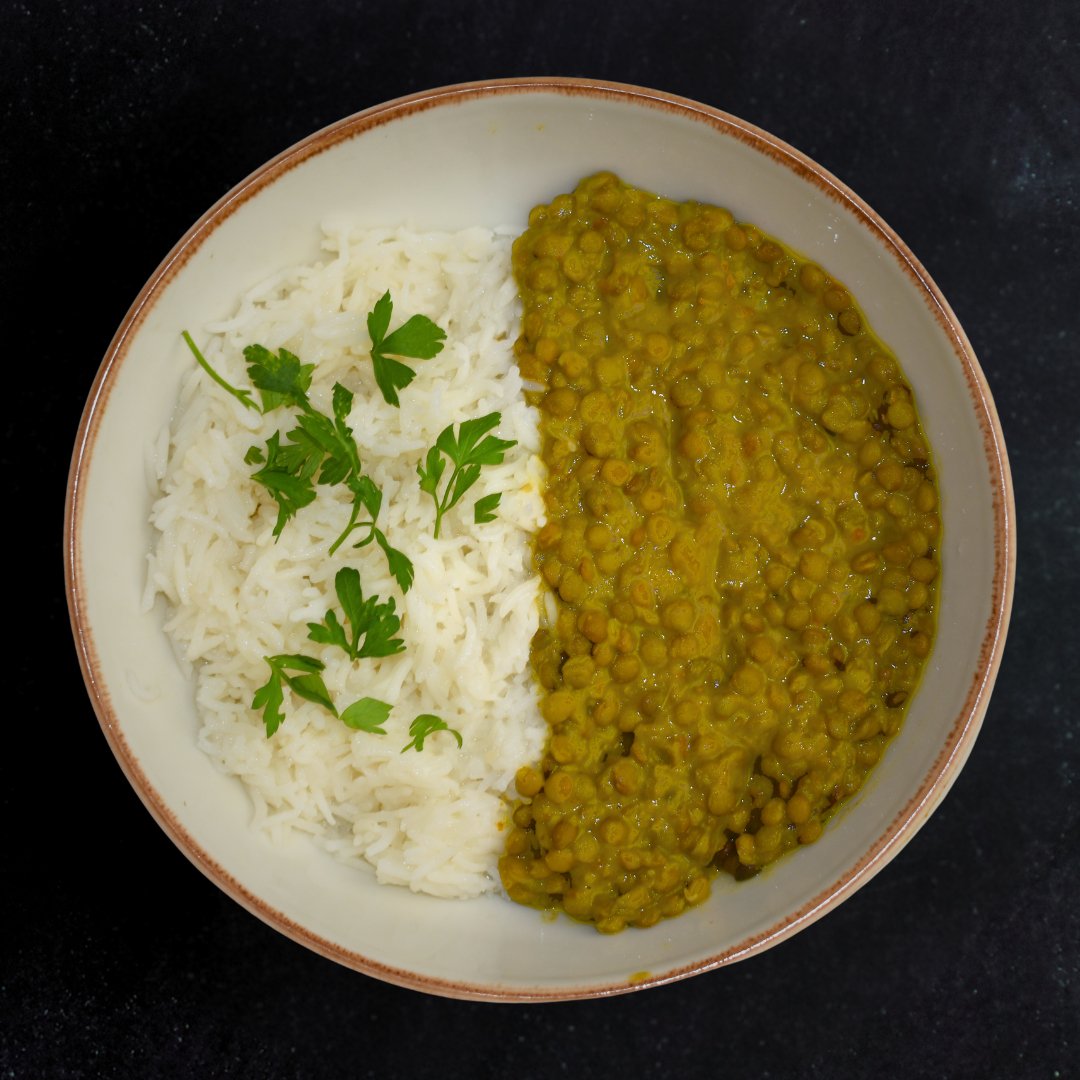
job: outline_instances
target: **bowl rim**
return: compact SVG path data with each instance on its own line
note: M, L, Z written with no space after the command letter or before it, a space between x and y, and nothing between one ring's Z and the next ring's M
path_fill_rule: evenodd
M89 391L76 436L65 493L63 547L65 586L71 626L84 682L103 733L124 774L149 812L182 853L225 893L270 926L313 951L354 970L403 987L454 998L506 1002L536 1002L606 997L669 983L721 967L766 950L814 922L861 887L903 848L944 798L970 752L984 716L1000 665L1013 600L1016 564L1015 503L1009 464L999 418L985 377L967 335L936 284L900 237L851 189L816 162L777 137L720 109L674 94L625 83L577 77L537 76L456 83L402 96L352 114L306 136L253 171L207 209L180 238L143 285L112 338ZM214 229L237 209L294 167L344 141L418 112L484 97L547 93L590 99L619 100L693 119L740 141L808 180L852 215L882 243L923 296L960 365L984 443L994 522L994 576L992 600L976 670L963 705L938 755L913 796L865 854L838 879L768 929L697 962L643 978L566 987L488 985L429 976L379 963L320 937L251 893L198 845L147 778L126 738L103 678L83 598L84 573L80 559L83 483L112 386L131 342L159 296Z

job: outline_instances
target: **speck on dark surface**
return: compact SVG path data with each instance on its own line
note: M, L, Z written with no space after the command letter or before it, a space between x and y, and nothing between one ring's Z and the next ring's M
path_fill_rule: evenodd
M1077 602L1080 596L1078 205L1080 194L1080 16L1071 0L877 3L834 1L547 4L370 0L29 3L0 2L0 227L0 283L13 407L5 412L0 449L7 499L9 663L4 767L4 945L0 981L0 1076L23 1078L291 1077L742 1076L769 1078L1062 1078L1080 1075L1080 820ZM140 285L191 222L244 175L308 132L367 106L428 87L472 79L526 74L580 74L655 87L716 105L786 139L847 182L901 234L949 298L983 363L1008 440L1016 492L1020 554L1012 628L994 698L970 761L934 819L881 875L807 932L748 962L664 988L604 1001L541 1006L497 1006L432 999L346 971L279 936L228 900L169 844L129 788L98 729L72 649L61 579L61 495L79 416L97 364Z

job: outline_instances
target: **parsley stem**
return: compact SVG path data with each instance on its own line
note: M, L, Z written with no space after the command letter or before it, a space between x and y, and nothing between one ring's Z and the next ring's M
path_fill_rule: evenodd
M344 530L335 541L330 548L328 554L333 555L355 528L361 505L360 500L354 500L351 514L348 522Z
M214 370L198 348L188 332L184 329L182 336L198 363L211 378L215 382L242 403L245 407L253 409L258 413L262 411L251 398L248 391L237 389L230 384Z
M449 504L454 485L461 470L459 466L455 466L453 473L452 473L444 491L444 495L442 501L436 500L436 515L433 536L435 539L439 539L441 521L445 513L449 508Z

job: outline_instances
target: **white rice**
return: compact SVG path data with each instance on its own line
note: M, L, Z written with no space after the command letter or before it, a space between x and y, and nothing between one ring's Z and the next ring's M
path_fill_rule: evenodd
M200 745L220 769L243 780L254 804L253 824L278 842L299 830L349 864L373 866L378 880L441 896L470 897L498 887L497 863L507 816L506 793L520 764L539 758L545 733L529 669L529 643L539 621L539 586L531 568L531 535L543 522L537 417L526 404L511 347L520 313L510 270L510 235L482 229L422 235L405 230L356 231L342 226L324 230L325 262L279 273L244 297L234 317L195 336L209 362L234 386L250 386L241 349L255 341L273 350L283 346L316 367L310 394L314 405L329 414L331 386L338 380L356 394L350 421L367 472L383 489L379 527L415 563L415 584L403 598L377 545L326 554L347 520L351 501L344 487L317 487L318 498L289 521L275 543L276 505L242 460L250 447L291 426L295 411L287 408L260 417L218 387L191 360L163 459L155 470L161 493L151 513L157 540L149 559L147 605L160 593L168 604L167 632L195 677ZM416 465L445 425L501 411L500 437L518 440L502 466L488 466L433 540L434 503L419 490ZM306 624L337 608L334 575L345 565L357 567L365 594L396 598L406 651L390 658L351 661L340 649L310 642ZM352 731L324 709L285 692L285 721L270 740L251 698L270 673L263 656L296 652L325 661L324 681L339 710L365 695L394 704L385 736ZM388 406L374 384L365 315L388 288L394 301L393 329L414 313L426 314L448 333L439 357L413 363L417 379L400 394L401 410ZM423 751L402 753L413 717L433 712L462 734L462 750L448 732L429 736ZM494 522L474 525L471 504L492 491L504 494Z

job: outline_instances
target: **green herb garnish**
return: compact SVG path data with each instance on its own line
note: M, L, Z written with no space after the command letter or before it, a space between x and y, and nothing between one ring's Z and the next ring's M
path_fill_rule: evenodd
M351 567L342 567L335 577L335 590L350 631L342 625L333 609L328 610L323 623L308 623L310 639L321 644L338 645L354 661L367 657L386 657L402 652L405 647L402 639L394 637L400 628L400 620L395 612L395 602L393 597L381 604L377 595L364 599L359 572Z
M266 452L253 446L245 457L246 463L263 465L252 477L265 487L278 504L278 517L272 534L277 537L296 511L315 500L315 485L343 484L352 494L351 512L347 525L328 550L332 555L356 529L368 528L368 536L353 546L359 548L376 541L385 553L389 568L404 593L408 591L413 579L413 565L404 554L391 546L375 522L383 501L380 489L362 470L360 454L347 419L354 401L353 393L337 382L332 389L332 418L314 409L308 398L313 365L302 364L296 356L282 348L275 354L255 343L244 349L251 381L262 395L264 413L286 404L300 411L296 428L286 433L284 446L276 433L267 440ZM371 518L367 521L357 520L364 509Z
M282 684L287 685L297 696L325 707L336 716L337 712L320 674L326 666L316 659L298 654L280 654L263 658L272 670L268 681L256 691L251 706L254 711L263 710L263 720L268 738L274 734L284 719L282 708L284 698ZM301 674L289 674L290 670Z
M187 343L188 347L202 369L224 390L228 390L230 394L246 408L259 412L259 406L252 401L250 390L239 390L220 376L210 365L210 363L200 351L188 332L184 330L180 335Z
M385 535L374 523L381 508L382 494L380 490L369 477L361 475L357 478L347 478L346 482L354 496L349 522L329 550L331 556L355 530L368 528L368 536L353 545L355 549L363 548L376 541L383 551L390 571L397 581L403 593L407 593L414 579L414 566L405 554L390 545ZM367 509L372 521L357 521L361 508Z
M254 344L244 349L244 355L248 363L248 374L255 386L260 390L263 414L267 413L284 404L290 404L303 408L309 408L307 393L310 387L314 365L301 363L298 357L281 347L276 355L260 345Z
M317 659L298 654L280 654L264 657L271 673L267 682L255 692L251 706L254 711L262 710L267 739L275 734L284 719L282 708L284 700L283 684L291 689L297 696L322 706L335 716L339 715L320 674L326 666ZM392 705L366 696L353 703L340 714L340 720L351 728L377 734L387 734L382 725L390 714Z
M277 537L286 523L298 510L314 501L316 494L311 476L318 467L318 458L301 455L299 446L294 445L281 448L279 433L274 433L268 440L265 454L256 447L251 447L243 460L248 464L263 464L264 467L253 473L253 479L263 485L278 504L278 515L273 534Z
M386 291L366 318L372 345L371 354L376 381L387 403L400 407L397 391L408 386L415 378L415 371L407 365L391 357L397 356L415 359L431 359L442 350L446 333L431 320L424 315L415 315L392 333L386 337L393 309L390 293Z
M386 731L382 726L388 718L392 708L391 704L369 697L358 699L341 714L340 719L350 728L376 734L385 735Z
M501 493L492 493L477 500L474 506L474 523L478 524L493 521L496 516L494 512L501 503Z
M355 548L361 548L375 540L383 551L390 571L397 581L403 593L407 593L414 579L414 567L411 561L404 553L390 545L382 531L378 529L372 523L370 535L363 541L354 545Z
M406 753L410 748L421 752L424 748L424 741L427 736L438 731L447 731L454 735L460 748L463 744L462 736L456 729L452 729L440 717L430 714L421 714L415 718L410 726L409 733L413 739L403 747L401 753Z
M426 456L426 467L423 461L417 467L421 490L430 494L435 503L436 511L434 537L438 539L443 516L459 502L466 492L478 480L482 465L502 464L506 451L516 445L516 440L502 440L493 436L483 437L501 422L501 413L493 412L478 419L462 422L455 437L452 424L442 431ZM474 522L494 520L494 510L498 505L502 495L486 496L478 500L474 512ZM455 465L441 496L437 490L447 465L442 454Z

